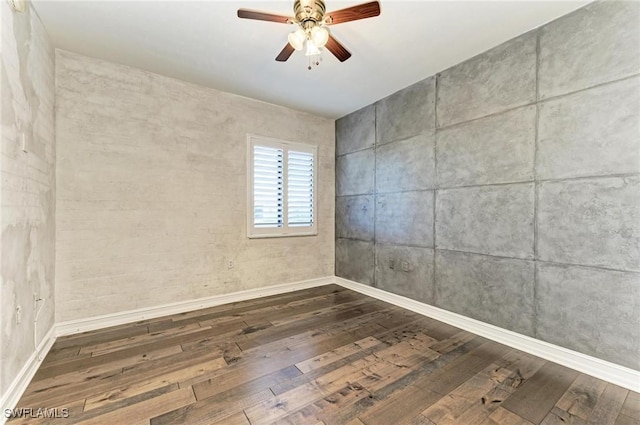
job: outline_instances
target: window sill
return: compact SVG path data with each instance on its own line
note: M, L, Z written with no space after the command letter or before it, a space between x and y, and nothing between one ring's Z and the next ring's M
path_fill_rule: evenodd
M254 239L275 238L292 237L313 236L317 236L317 230L312 232L296 233L284 233L268 234L248 235L248 239Z

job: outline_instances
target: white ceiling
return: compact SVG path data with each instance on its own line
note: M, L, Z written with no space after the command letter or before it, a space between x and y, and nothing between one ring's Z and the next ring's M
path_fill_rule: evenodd
M342 64L328 52L323 53L322 65L310 71L306 69L307 59L302 52L295 52L288 62L280 63L273 60L287 42L287 35L294 27L284 24L238 19L235 12L239 7L292 15L293 0L283 1L62 1L34 0L34 5L56 47L98 58L139 68L232 93L333 118L339 117L367 105L411 84L463 61L501 43L580 7L590 1L406 1L382 0L380 17L331 26L332 34L354 55ZM327 10L332 11L367 1L327 1Z

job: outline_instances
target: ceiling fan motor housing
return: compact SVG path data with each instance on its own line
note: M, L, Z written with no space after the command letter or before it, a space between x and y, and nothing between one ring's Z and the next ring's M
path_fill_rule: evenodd
M294 5L294 13L296 21L300 23L303 28L308 29L313 26L322 21L326 10L324 0L295 0Z

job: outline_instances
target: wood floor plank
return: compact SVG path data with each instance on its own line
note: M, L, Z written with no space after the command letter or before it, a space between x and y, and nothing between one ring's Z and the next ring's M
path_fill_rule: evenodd
M211 371L220 369L226 365L223 358L219 358L198 364L194 364L169 373L131 383L97 394L86 399L84 411L88 411L122 400L163 387L167 385L178 384Z
M273 394L268 389L264 390L237 394L232 397L227 397L220 399L208 399L204 401L198 401L191 404L155 417L151 419L151 425L179 425L183 424L198 425L207 425L218 422L231 423L236 419L232 419L241 413L247 423L249 422L242 410L246 408L269 399Z
M371 394L365 389L357 384L349 384L341 389L315 402L293 412L273 422L272 425L285 425L309 423L319 422L329 425L346 423L348 420L341 414L344 409L354 404L363 397L367 397Z
M588 425L604 424L613 423L618 416L629 391L613 384L608 384L601 396L599 397L596 405L586 421Z
M424 411L422 415L439 424L454 424L463 423L474 424L481 423L495 411L501 404L546 363L545 360L514 350L509 353L449 393L433 406ZM429 410L435 410L436 415L429 414ZM433 408L440 404L440 413L437 408Z
M298 334L259 345L251 345L249 349L243 342L238 342L238 346L243 350L242 358L249 357L254 358L268 356L283 350L295 352L301 351L308 352L308 357L296 353L296 357L300 357L300 361L308 359L336 348L374 334L385 329L376 323L372 323L372 319L385 312L377 312L366 315L358 316L347 320L341 321L339 326L332 324L324 325L310 329L306 329ZM326 351L321 350L326 347Z
M440 355L426 348L434 341L429 337L420 334L414 338L376 352L371 355L332 371L307 384L302 385L251 408L247 409L245 412L251 423L269 423L293 414L298 410L323 398L327 394L331 395L345 389L354 394L352 400L359 399L363 391L373 392L387 384L410 372L410 368L424 360L431 361ZM336 393L334 397L339 398Z
M134 380L136 375L145 376L155 375L159 373L167 373L177 369L184 365L189 365L197 363L202 363L206 361L212 361L219 362L221 358L224 359L224 346L214 349L207 347L197 350L185 351L183 350L172 355L150 359L149 361L128 365L123 367L122 374L126 377L131 377L131 380Z
M179 345L208 338L215 338L219 331L215 329L203 329L200 331L184 335L173 336L164 338L147 344L130 347L103 355L94 357L90 356L73 361L39 370L37 374L43 379L48 377L55 376L73 371L96 366L107 362L119 360L138 355L143 355L148 353L168 346Z
M585 424L588 418L595 407L597 401L606 388L608 383L586 375L580 375L558 401L551 411L547 415L540 425L549 425L566 423L571 424Z
M513 375L512 370L501 368L494 364L491 364L480 372L469 379L445 396L422 412L423 416L438 424L455 424L463 414L473 406L491 404L491 401L486 399L485 395L501 384L506 380Z
M614 425L636 425L640 422L636 419L625 415L620 414L616 420Z
M498 407L495 412L494 412L484 421L479 425L535 425L529 421L502 407Z
M578 376L578 372L556 364L549 362L542 367L531 379L524 383L522 387L507 399L501 406L506 409L527 420L535 424L539 424L553 407L556 403L572 384Z
M378 350L382 349L388 345L381 343L380 344L354 353L348 356L321 367L309 371L297 377L281 382L276 385L271 387L272 392L276 395L278 395L305 384L311 382L319 377L328 373L332 370L337 369L366 357Z
M367 302L367 298L359 294L339 292L319 296L307 299L298 299L283 305L275 305L259 309L253 309L238 313L233 311L233 315L241 319L251 326L257 323L269 322L276 326L284 324L291 321L300 320L316 315L321 315L341 310ZM210 320L198 320L203 326L218 318Z
M216 422L211 424L212 425L222 424L227 425L251 425L243 412L241 412L234 415L225 418L221 421Z
M118 400L115 400L111 403L106 403L99 407L88 410L86 408L86 399L82 413L77 419L74 419L73 423L97 417L123 408L132 405L156 398L161 395L173 392L181 388L176 383L156 388L149 391ZM143 421L149 422L149 418L145 418Z
M377 403L373 403L360 417L361 421L366 425L382 424L386 424L392 421L399 424L406 423L416 416L427 406L434 404L444 396L432 391L420 389L414 386L410 385L401 390L401 395L386 398Z
M103 355L116 351L128 348L146 344L163 339L168 336L179 335L187 335L195 332L199 332L205 329L211 329L211 326L201 327L199 323L187 325L176 328L167 329L149 334L149 333L129 337L87 346L81 348L80 354L91 353L92 357Z
M310 303L318 299L330 297L337 297L344 293L345 289L335 285L329 285L322 287L316 288L244 301L226 304L155 319L137 323L148 323L149 332L199 322L206 325L211 324L219 325L231 320L246 320L252 315L259 311L263 311L263 314L278 309L283 309L303 303ZM246 326L252 326L252 322Z
M476 337L475 335L467 331L463 331L456 334L449 338L440 341L433 344L430 348L431 349L438 352L445 352L450 351L455 348L466 343Z
M181 319L179 320L175 317L170 317L163 320L148 324L148 332L151 333L186 325L193 323L198 323L206 325L217 326L227 325L230 322L243 322L242 318L232 314L229 314L224 316L214 318L206 320L202 320L201 316L196 316L186 319Z
M389 366L377 362L372 358L368 358L359 364L354 364L347 368L339 369L319 378L312 383L306 384L256 405L244 410L252 425L267 424L272 423L286 416L294 413L299 409L322 398L326 394L332 394L349 385L351 381L355 381L361 377L361 370L368 369L369 373L384 373L383 369ZM362 392L363 387L358 384L350 384Z
M213 390L214 382L205 382L194 386L197 402L153 419L153 424L211 423L222 420L227 417L231 417L245 408L269 398L273 395L268 387L279 381L289 379L302 373L294 365L270 374L254 379L223 392Z
M229 347L233 346L239 350L238 342L246 341L247 326L234 325L232 326L226 326L222 329L218 328L215 333L208 333L199 335L198 338L194 338L184 341L180 344L184 352L185 351L189 351L200 350L206 348L216 349L217 348L224 348L229 349Z
M305 337L300 339L293 338L283 341L277 341L262 347L250 350L242 354L241 358L223 370L211 374L198 382L210 380L215 383L215 391L221 392L238 385L245 383L261 376L269 374L286 367L329 351L341 346L358 340L369 330L366 326L355 331L343 333L327 333L305 332ZM190 382L195 385L197 382Z
M196 322L206 323L213 320L225 320L230 317L241 318L246 321L252 322L255 317L261 318L268 315L275 314L279 312L286 312L296 308L315 304L321 301L328 303L338 304L360 298L361 296L342 290L333 290L331 291L320 291L315 293L311 292L307 294L305 291L299 291L292 295L282 297L276 296L266 299L252 300L229 305L221 306L192 313L186 313L176 316L172 319L176 325Z
M225 391L220 391L220 385L216 379L210 379L193 385L196 398L200 401L216 396L216 398L226 398L238 391L244 392L246 387L248 391L260 390L267 389L277 384L282 381L286 381L302 374L295 366L288 366L284 368L262 376L256 376L249 370L241 369L246 373L242 376L248 376L247 378L239 380L230 385L231 388Z
M571 415L567 412L562 410L555 405L539 425L562 425L566 424L573 425L586 425L586 420L578 416Z
M415 383L416 387L436 392L445 395L470 378L492 362L506 354L510 349L502 345L492 342L486 342L463 356L444 366L433 375L427 376Z
M51 351L54 353L60 350L70 347L83 347L94 344L98 344L102 342L116 340L144 334L148 333L148 329L147 325L128 324L124 324L94 331L90 331L74 335L64 336L57 339L55 344Z
M82 421L94 418L123 408L135 404L158 397L159 396L179 389L178 384L174 384L163 387L106 405L102 407L88 411L84 411L85 403L85 399L81 398L72 402L65 402L61 405L55 406L59 409L68 408L69 412L68 418L46 421L47 425L56 425L61 424L68 425L72 425ZM26 423L43 423L43 420L35 420Z
M306 373L335 362L339 360L366 349L374 347L380 344L380 341L373 337L367 337L347 345L339 347L327 353L325 353L295 364L295 365L301 372Z
M195 397L190 387L176 390L142 402L130 405L103 415L99 416L83 421L77 423L83 425L121 424L139 422L147 420L153 417L195 402Z
M278 312L275 314L269 315L268 320L275 326L281 326L290 323L310 318L314 316L336 313L347 308L356 307L367 303L368 301L364 296L345 302L336 303L334 300L329 300L325 303L320 304L316 303L289 311Z
M635 392L630 391L627 396L622 408L620 415L624 415L636 420L640 424L640 394Z
M248 336L248 338L258 345L262 345L271 342L289 337L305 331L311 326L320 326L359 317L359 316L382 310L383 308L375 304L365 304L367 305L348 307L341 310L308 318L292 323L288 323L284 325L270 328L262 332L256 333ZM246 349L240 344L241 349Z
M487 366L497 358L504 354L504 347L498 347L495 343L487 342L464 354L456 357L449 362L428 373L421 376L410 385L406 387L397 389L393 394L370 408L359 417L366 425L378 424L383 425L396 420L400 423L407 422L455 388Z
M207 424L223 420L236 414L246 408L272 397L273 393L269 390L269 386L278 381L288 379L301 373L294 365L265 376L241 384L223 392L211 392L212 386L201 384L194 386L197 402L154 419L152 423L161 424L173 423ZM246 372L250 374L251 370Z
M437 425L429 419L425 417L421 414L419 414L411 419L410 421L405 424L409 425Z
M193 353L179 353L179 354L151 361L132 367L130 373L123 373L99 379L93 379L73 385L57 386L41 391L30 391L29 387L20 401L29 406L36 402L47 405L56 405L68 401L75 400L82 395L89 394L99 394L110 389L117 389L145 379L151 379L160 375L166 374L189 367L194 361ZM220 357L220 353L203 352L200 356L196 356L198 362L217 361Z
M49 352L43 361L42 366L46 367L47 365L59 363L69 360L68 359L77 357L80 351L81 347L76 345L64 348L57 348L54 352L52 346L52 351Z
M177 354L183 352L179 345L164 348L139 355L113 361L79 370L76 370L52 377L43 379L34 379L30 387L30 391L38 391L56 386L76 384L90 380L97 379L104 379L104 375L113 376L121 373L123 368L131 367L143 363Z

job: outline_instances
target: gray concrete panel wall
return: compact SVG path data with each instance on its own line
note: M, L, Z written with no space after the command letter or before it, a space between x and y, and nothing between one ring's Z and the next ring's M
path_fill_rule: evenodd
M376 103L376 143L380 145L424 133L432 133L435 128L435 78L431 77L399 91Z
M536 32L530 32L507 42L469 60L444 71L438 76L437 117L439 128L500 112L534 102L536 98Z
M336 252L336 274L492 324L639 370L640 320L637 313L640 305L640 77L640 2L598 1L409 87L337 121L337 152L359 151L360 157L338 156L338 181L349 175L349 182L339 183L343 194L373 197L373 211L343 207L336 209L339 236ZM339 204L352 205L355 201L348 197Z

